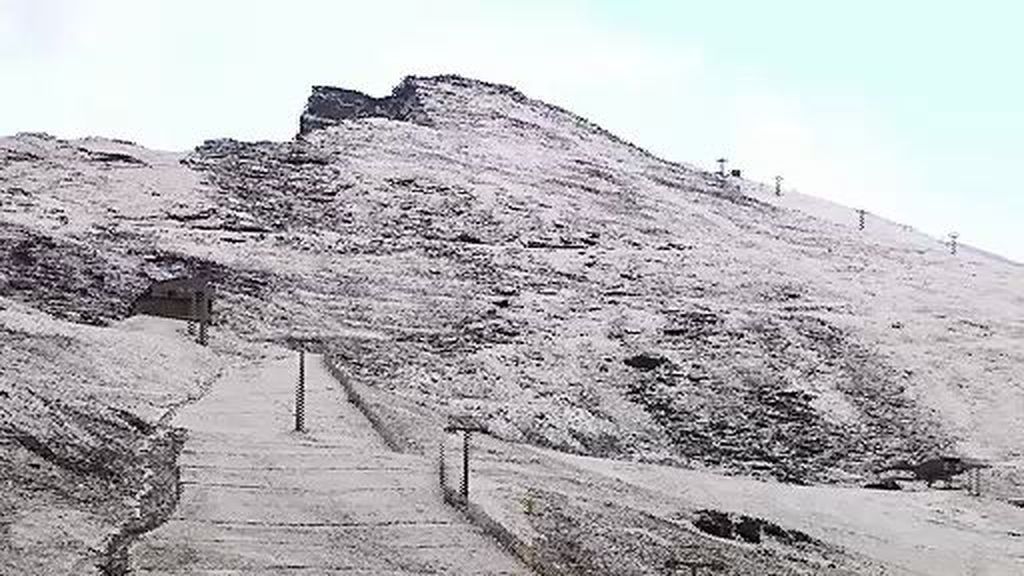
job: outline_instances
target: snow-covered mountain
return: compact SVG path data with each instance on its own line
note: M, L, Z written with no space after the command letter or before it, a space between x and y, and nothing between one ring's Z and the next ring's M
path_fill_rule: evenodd
M126 142L96 138L68 141L34 133L0 139L0 305L73 323L105 325L124 319L132 299L152 281L199 270L213 275L220 296L214 333L251 341L313 339L332 352L393 411L413 446L427 451L444 414L472 412L501 438L579 454L693 467L799 483L863 482L876 468L896 460L949 452L1005 464L1021 456L1024 412L1024 267L970 248L953 255L945 244L869 214L861 231L856 210L747 181L660 159L565 110L528 98L512 88L453 76L407 78L385 99L336 88L314 87L295 139L287 142L208 141L187 153L154 152ZM4 317L0 367L27 349ZM7 371L0 380L0 409L27 384ZM992 489L1011 495L1017 486L1013 472L992 474ZM7 428L25 426L7 416Z

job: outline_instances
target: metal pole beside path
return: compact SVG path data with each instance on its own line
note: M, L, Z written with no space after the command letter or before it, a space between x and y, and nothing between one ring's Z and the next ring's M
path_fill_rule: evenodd
M189 313L188 328L187 332L189 336L196 336L196 326L197 310L195 293L194 292L191 296L189 308Z
M445 442L443 437L439 444L439 480L442 491L444 493L447 487L445 465Z
M296 388L295 411L295 432L303 432L305 428L304 423L305 387L305 358L304 351L299 351L299 370L298 383Z
M467 429L463 431L463 480L461 488L462 497L464 502L468 503L469 489L469 453L470 437L471 431Z
M469 451L470 447L471 434L474 432L486 433L486 429L473 419L465 416L452 416L444 430L449 433L462 431L463 435L462 466L462 480L460 488L460 492L462 504L468 504L470 479Z

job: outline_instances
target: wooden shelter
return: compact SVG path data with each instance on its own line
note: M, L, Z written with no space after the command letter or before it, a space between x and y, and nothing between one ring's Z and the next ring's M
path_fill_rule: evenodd
M132 314L143 314L198 322L208 325L213 312L214 289L206 277L181 277L157 282L150 286L148 290L137 298L132 305Z

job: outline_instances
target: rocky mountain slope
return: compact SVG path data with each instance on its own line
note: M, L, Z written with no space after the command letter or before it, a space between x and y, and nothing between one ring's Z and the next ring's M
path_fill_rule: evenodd
M215 276L223 295L218 323L248 339L320 338L343 355L361 378L430 420L432 413L472 411L501 437L583 454L707 466L796 482L856 480L889 460L948 451L997 459L1012 458L1021 440L1023 298L1017 290L1024 268L975 251L951 255L946 247L914 231L874 218L859 232L854 211L772 194L756 184L661 160L564 110L531 99L508 87L454 77L408 78L388 97L376 99L349 90L315 87L294 141L249 143L215 139L184 155L149 151L128 143L97 139L71 142L28 133L2 140L0 162L0 293L67 320L99 324L122 318L132 297L152 279L204 269Z
M134 318L103 328L63 322L22 304L0 297L0 502L0 574L97 574L109 567L127 533L152 526L170 514L174 504L175 461L182 441L177 431L165 425L165 417L189 397L198 396L217 374L220 363L214 355L176 333L173 322Z

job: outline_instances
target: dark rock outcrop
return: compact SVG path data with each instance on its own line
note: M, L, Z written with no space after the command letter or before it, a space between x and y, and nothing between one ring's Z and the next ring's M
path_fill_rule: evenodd
M300 119L300 136L315 130L335 125L344 120L379 117L399 121L406 121L426 125L432 124L423 109L416 91L414 79L407 78L395 88L390 96L375 98L354 90L325 86L314 86Z
M695 527L707 534L729 540L739 539L748 543L755 544L761 543L763 536L771 537L779 543L791 546L812 544L821 546L821 543L810 536L798 530L784 528L770 521L760 518L743 515L736 515L718 510L710 509L696 510L696 516L693 522Z
M649 354L644 353L626 358L623 362L628 366L639 370L648 371L656 368L667 362L665 358Z

